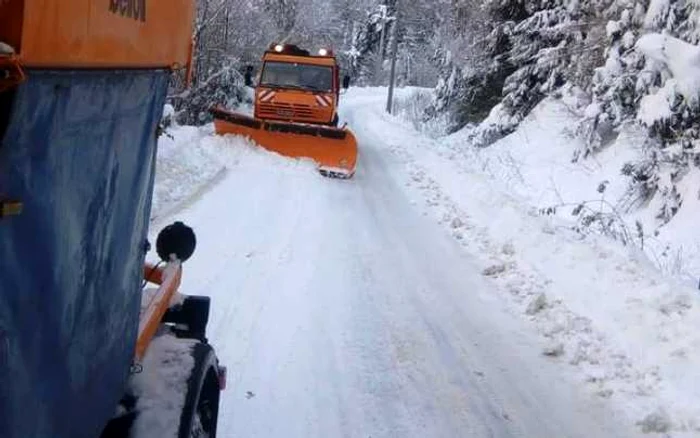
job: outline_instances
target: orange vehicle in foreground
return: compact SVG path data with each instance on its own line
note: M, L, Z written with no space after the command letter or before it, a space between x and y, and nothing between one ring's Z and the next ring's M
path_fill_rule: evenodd
M160 126L172 74L191 66L196 0L102 0L0 0L0 437L5 438L167 438L216 437L220 393L225 387L226 371L205 335L212 300L205 296L190 296L179 293L184 264L193 254L197 240L192 229L176 221L156 237L157 265L147 263L148 241Z
M295 46L276 44L270 47L265 53L262 60L263 64L255 92L254 117L234 113L218 107L212 109L217 134L235 134L247 136L263 147L289 157L310 158L318 164L320 172L328 177L351 178L355 172L357 157L357 143L353 134L344 127L338 128L338 106L341 88L338 65L334 54L329 49L321 49L317 56Z

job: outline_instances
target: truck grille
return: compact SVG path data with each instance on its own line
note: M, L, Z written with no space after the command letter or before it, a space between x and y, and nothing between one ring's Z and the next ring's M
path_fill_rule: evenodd
M300 104L294 104L279 102L271 103L259 102L258 113L261 118L268 118L289 120L314 121L324 118L323 112L319 111L308 105Z

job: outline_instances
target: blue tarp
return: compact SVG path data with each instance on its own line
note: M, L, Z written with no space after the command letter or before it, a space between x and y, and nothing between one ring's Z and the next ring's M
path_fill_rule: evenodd
M141 291L140 287L154 174L157 125L162 113L169 75L164 71L29 71L28 80L17 89L9 125L0 145L0 195L24 202L22 215L0 219L0 437L5 438L96 438L115 410L127 379L135 345Z

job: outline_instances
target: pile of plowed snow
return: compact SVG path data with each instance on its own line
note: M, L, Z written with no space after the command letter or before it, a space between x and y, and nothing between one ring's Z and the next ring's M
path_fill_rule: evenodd
M311 161L303 159L290 159L262 149L247 139L239 136L229 135L220 136L215 134L213 125L209 124L202 127L178 126L168 129L159 141L155 186L151 219L157 225L194 201L213 184L240 165L268 168L270 173L306 171L314 172L315 167Z

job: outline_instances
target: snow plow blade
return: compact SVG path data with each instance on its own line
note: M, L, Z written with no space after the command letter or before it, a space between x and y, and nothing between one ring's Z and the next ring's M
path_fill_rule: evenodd
M216 133L220 135L229 134L234 134L248 137L264 148L288 157L299 158L309 158L315 161L322 175L335 178L349 179L355 174L357 155L357 143L353 134L347 129L296 123L260 120L244 115L230 112L220 108L213 108L209 111L213 114Z

